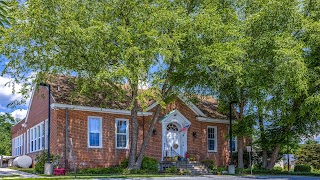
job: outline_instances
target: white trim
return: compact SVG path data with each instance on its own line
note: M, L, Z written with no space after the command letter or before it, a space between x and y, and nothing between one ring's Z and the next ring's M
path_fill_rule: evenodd
M116 149L128 149L129 147L129 121L128 119L120 118L116 118L115 121L115 145ZM117 122L119 121L126 121L126 147L118 147L117 144Z
M27 124L28 119L30 110L34 95L35 91L35 85L33 85L32 93L30 99L28 108L27 113L25 120L25 123L23 124Z
M195 114L199 116L206 117L206 115L195 105L186 97L183 95L181 94L177 96L184 102L184 103L188 105L188 106Z
M177 110L173 110L175 111L170 112L165 118L161 120L162 128L162 159L165 157L166 153L166 151L168 147L166 143L167 139L166 140L167 131L166 129L168 124L171 123L177 123L180 127L180 129L188 125L191 125L191 122ZM188 128L187 130L183 132L179 132L180 138L179 136L180 142L180 152L176 152L178 153L182 156L184 156L185 152L187 152L188 146L188 137L187 139L188 133Z
M48 120L47 118L44 122L44 130L45 128L44 133L44 143L45 141L44 145L44 149L47 149L48 147L48 128L49 130L48 124Z
M29 153L37 152L43 150L43 143L42 139L43 135L44 132L40 129L42 129L41 126L43 126L44 122L43 120L42 122L41 122L34 126L29 129L30 131L29 145Z
M178 95L178 98L184 102L194 113L198 116L206 117L206 115L195 105L186 97L182 95ZM145 110L148 111L149 111L157 105L159 104L156 102L152 104Z
M218 140L217 135L218 137L217 130L217 126L207 126L207 134L206 132L207 140L207 151L210 152L218 152ZM208 141L209 140L208 135L208 129L210 128L214 128L214 138L215 144L214 143L215 147L214 145L214 150L209 150Z
M87 144L88 148L101 148L103 147L102 143L103 145L102 140L102 117L94 116L88 116L87 121ZM90 129L89 124L90 118L94 118L99 119L100 123L99 138L99 146L90 146L90 136L89 127Z
M229 120L217 119L212 118L200 117L196 117L196 119L202 122L209 122L216 123L225 124L229 124ZM233 121L234 123L234 120Z
M149 106L146 110L147 111L149 111L158 105L158 104L159 103L155 102Z
M63 109L68 108L72 110L88 111L93 112L109 113L113 114L130 115L131 115L131 111L129 110L119 110L115 109L101 108L85 106L71 105L68 104L52 103L51 106L52 109ZM138 112L138 116L148 116L154 114L151 112Z

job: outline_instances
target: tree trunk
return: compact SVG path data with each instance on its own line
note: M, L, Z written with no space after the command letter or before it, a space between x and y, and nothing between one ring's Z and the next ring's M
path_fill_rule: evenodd
M242 135L241 134L238 138L238 168L244 168L243 154L244 140L244 136ZM239 117L238 121L240 121L240 124L242 120L243 122L244 107L245 103L243 100L241 103L240 101L239 108L240 110L239 114L238 118ZM241 92L241 99L243 99L243 95Z
M280 144L276 144L276 145L272 153L270 161L268 165L268 169L271 170L273 169L275 164L277 160L278 154L280 150Z
M267 163L268 165L267 160L267 150L263 149L262 152L262 168L266 169L267 167Z
M263 120L262 111L260 107L258 107L259 126L260 132L261 143L262 153L262 168L266 169L267 167L267 152L266 145L264 145L268 142L266 142L265 133L264 124Z
M243 157L243 147L244 143L243 140L243 136L239 136L241 137L238 137L238 168L244 168Z
M136 165L137 167L141 167L142 162L144 155L146 149L153 132L154 128L155 125L159 117L160 112L161 108L160 104L159 106L158 104L154 115L149 127L148 132L145 137L138 156L138 161L137 159Z
M137 96L138 90L138 86L137 84L133 84L132 87L132 94L133 106L131 112L131 128L132 126L131 134L130 145L129 160L128 165L128 169L137 169L136 164L135 166L137 152L138 134L138 128L139 128L137 116L138 102L136 98Z

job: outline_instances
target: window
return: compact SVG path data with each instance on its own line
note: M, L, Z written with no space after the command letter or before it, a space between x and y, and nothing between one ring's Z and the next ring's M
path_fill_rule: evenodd
M237 138L236 137L232 137L232 150L233 152L237 151ZM230 147L229 146L229 148L230 148Z
M22 155L22 149L23 135L21 135L13 139L13 156L17 156Z
M129 131L128 127L128 120L126 119L116 119L116 148L123 149L129 148L128 147L128 135Z
M48 124L48 120L45 120L45 141L44 139L45 143L45 149L49 148L48 147L48 127L49 129Z
M43 149L43 140L42 140L44 132L43 134L43 122L31 128L30 129L30 152L33 152L38 151Z
M232 137L232 150L233 152L237 151L237 137ZM230 150L230 143L228 146L229 152ZM230 133L230 128L228 128L228 133ZM228 144L230 140L231 139L228 139Z
M102 146L102 118L100 117L88 117L88 147L95 148L101 148Z
M27 148L26 152L29 153L30 149L29 141L30 137L29 128L27 131L27 144L26 148Z
M208 126L207 131L207 140L208 152L217 152L217 127L215 126Z

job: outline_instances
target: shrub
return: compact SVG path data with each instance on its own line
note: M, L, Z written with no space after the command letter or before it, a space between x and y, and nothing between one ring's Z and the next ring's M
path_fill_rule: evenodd
M34 169L36 173L38 173L43 174L44 172L44 167L47 160L47 151L43 151L36 155L35 161L36 159L35 169ZM54 168L57 167L58 167L60 158L60 156L58 155L51 154L50 156L50 160L52 163Z
M166 173L171 173L175 174L179 171L178 170L176 166L171 166L173 167L166 168Z
M144 157L144 160L143 158L141 169L151 173L158 172L158 161L155 159L148 157Z
M129 162L128 158L127 158L120 163L120 167L125 168L129 167L128 166L128 162Z
M316 169L320 169L320 160L319 156L320 152L320 144L305 144L300 146L299 150L295 153L296 164L304 164L309 165Z
M214 160L210 159L206 159L202 161L202 165L203 163L208 169L212 170L213 169L215 164Z
M141 169L142 170L144 171L142 172L149 173L153 173L158 172L158 161L155 159L148 157L144 157L142 162ZM121 162L120 167L123 168L127 168L128 166L128 159L125 159L125 160ZM135 173L133 170L132 173Z
M272 169L274 170L281 171L283 170L282 167L278 166L276 166Z
M116 166L115 167L101 168L93 168L83 169L78 172L80 174L122 174L124 172L123 168Z
M301 165L296 165L294 168L294 172L311 172L311 166L309 165L299 164Z

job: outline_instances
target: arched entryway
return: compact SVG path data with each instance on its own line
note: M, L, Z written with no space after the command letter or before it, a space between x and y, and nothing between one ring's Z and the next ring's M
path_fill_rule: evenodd
M191 124L189 120L184 117L178 110L174 110L165 116L162 120L162 157L171 157L180 156L184 157L184 156L187 151L187 134L188 128Z

